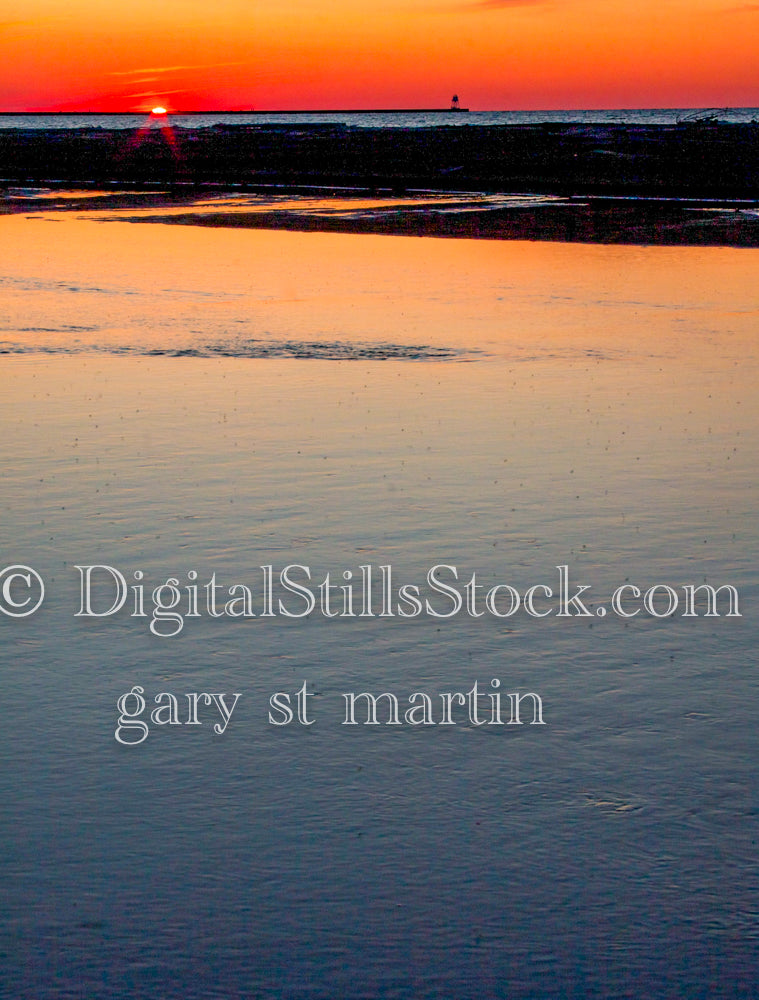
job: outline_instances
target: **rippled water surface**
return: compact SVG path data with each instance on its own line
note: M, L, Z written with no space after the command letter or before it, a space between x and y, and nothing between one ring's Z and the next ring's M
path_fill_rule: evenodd
M586 246L145 226L47 213L0 217L0 337L3 343L1 563L33 566L46 581L46 602L32 618L2 618L2 974L10 997L754 997L758 947L756 656L759 255L750 250ZM261 616L265 573L295 564L310 568L314 588L329 574L340 610L345 573L391 565L395 583L421 586L431 565L457 566L462 583L559 586L558 566L567 565L572 586L586 584L591 617L387 617L353 615ZM250 586L256 618L213 617L202 603L174 638L152 635L149 616L132 617L134 594L119 614L79 618L79 564L143 574L147 612L152 588L167 582ZM620 585L699 584L736 586L743 617L602 617L596 611ZM540 694L545 725L475 725L460 708L452 725L440 725L440 693L491 689ZM344 693L430 693L436 725L344 726ZM137 747L116 743L117 698L134 687L179 697L181 725L154 725ZM272 692L295 694L306 681L313 725L272 726L267 715ZM241 694L223 735L212 732L219 713L201 703L198 725L187 725L188 692ZM304 602L276 587L290 610Z

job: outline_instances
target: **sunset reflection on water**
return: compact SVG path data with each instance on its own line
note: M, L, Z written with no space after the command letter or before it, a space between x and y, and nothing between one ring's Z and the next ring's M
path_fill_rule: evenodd
M3 558L35 567L49 583L45 606L34 618L3 625L4 733L0 794L13 823L3 842L7 903L0 927L13 938L4 971L16 995L42 995L49 984L111 998L134 992L195 1000L211 995L494 996L534 997L543 996L627 995L631 981L652 995L714 995L755 966L755 679L757 564L757 252L336 235L136 224L43 213L0 217L0 239L15 252L1 264L2 438ZM399 580L417 581L436 563L521 588L554 581L561 564L600 601L619 585L730 583L741 593L743 618L451 619L192 619L177 639L157 639L141 617L77 618L76 565L104 563L154 586L168 578L255 582L265 564L310 566L316 576L391 564ZM342 728L344 691L450 691L493 680L543 697L545 727ZM240 708L221 738L206 727L166 726L138 748L115 743L116 699L137 683L148 692L241 691ZM266 719L271 692L297 690L308 679L316 725L277 731ZM352 346L338 356L270 358L244 352L251 343ZM385 344L399 349L389 360L368 360L360 348ZM455 353L421 361L412 349L426 345ZM227 356L195 356L208 343L227 345Z

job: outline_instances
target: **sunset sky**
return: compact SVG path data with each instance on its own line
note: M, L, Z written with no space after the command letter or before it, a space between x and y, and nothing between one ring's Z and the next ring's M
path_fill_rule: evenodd
M84 110L143 111L158 103L172 110L442 107L455 91L471 110L652 107L759 106L759 4L728 0L420 0L384 0L372 7L354 0L215 0L167 0L159 4L140 0L116 7L92 0L28 0L0 14L0 111Z

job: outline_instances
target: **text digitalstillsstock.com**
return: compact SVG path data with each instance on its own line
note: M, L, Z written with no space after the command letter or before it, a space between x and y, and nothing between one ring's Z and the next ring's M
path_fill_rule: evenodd
M520 611L531 618L603 619L609 614L620 619L653 618L741 617L738 589L731 585L655 583L644 589L629 581L613 589L606 602L591 599L591 585L570 582L569 565L558 565L552 581L519 588L507 583L481 584L477 571L460 573L455 565L439 563L428 568L421 582L402 581L391 565L365 564L335 573L313 574L308 565L288 564L277 571L269 564L258 567L256 583L221 583L215 571L203 581L196 569L152 584L142 570L131 571L131 580L119 568L106 564L74 565L78 578L78 608L73 617L100 620L119 615L145 621L151 633L160 639L175 637L194 619L303 619L313 616L328 619L428 619L440 621L462 616L472 619L509 619ZM523 726L544 724L542 698L534 692L507 691L496 677L483 686L476 680L462 689L437 692L416 691L403 698L390 691L341 692L344 708L343 726ZM224 735L242 696L240 692L158 692L151 698L140 684L135 684L117 698L118 719L114 736L120 744L132 746L144 743L153 727L194 727L209 723L216 736ZM0 613L12 618L28 618L43 605L46 583L36 570L21 563L0 568ZM305 680L297 691L277 691L268 698L268 722L272 727L311 726L314 721L310 700L314 695Z
M740 617L738 589L731 585L653 583L644 589L629 581L615 588L604 602L591 600L591 585L571 583L568 565L558 565L551 584L541 582L521 589L504 582L487 585L480 582L477 571L460 573L455 565L439 563L428 568L421 582L400 581L392 565L366 564L332 573L314 574L308 565L288 564L277 571L271 564L256 568L257 581L226 583L214 572L203 581L197 569L153 583L140 568L128 575L108 564L75 565L78 576L78 618L105 619L121 613L147 622L151 633L160 638L177 637L193 619L304 618L317 615L327 619L452 619L457 617L507 619L521 611L531 618L602 618L610 614L627 621L641 615L656 618ZM15 564L0 570L0 612L12 618L27 618L41 606L45 592L44 580L34 568Z

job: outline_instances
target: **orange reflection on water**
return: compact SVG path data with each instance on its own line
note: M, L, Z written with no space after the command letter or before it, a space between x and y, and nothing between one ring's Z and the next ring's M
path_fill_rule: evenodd
M188 348L213 341L233 345L245 340L286 340L427 345L479 352L493 359L604 357L648 362L664 358L682 363L739 359L744 366L756 357L755 331L759 307L759 254L754 250L581 245L203 228L190 225L136 225L52 214L0 217L3 243L15 249L7 265L2 340L29 348L60 347L75 342L109 348Z

